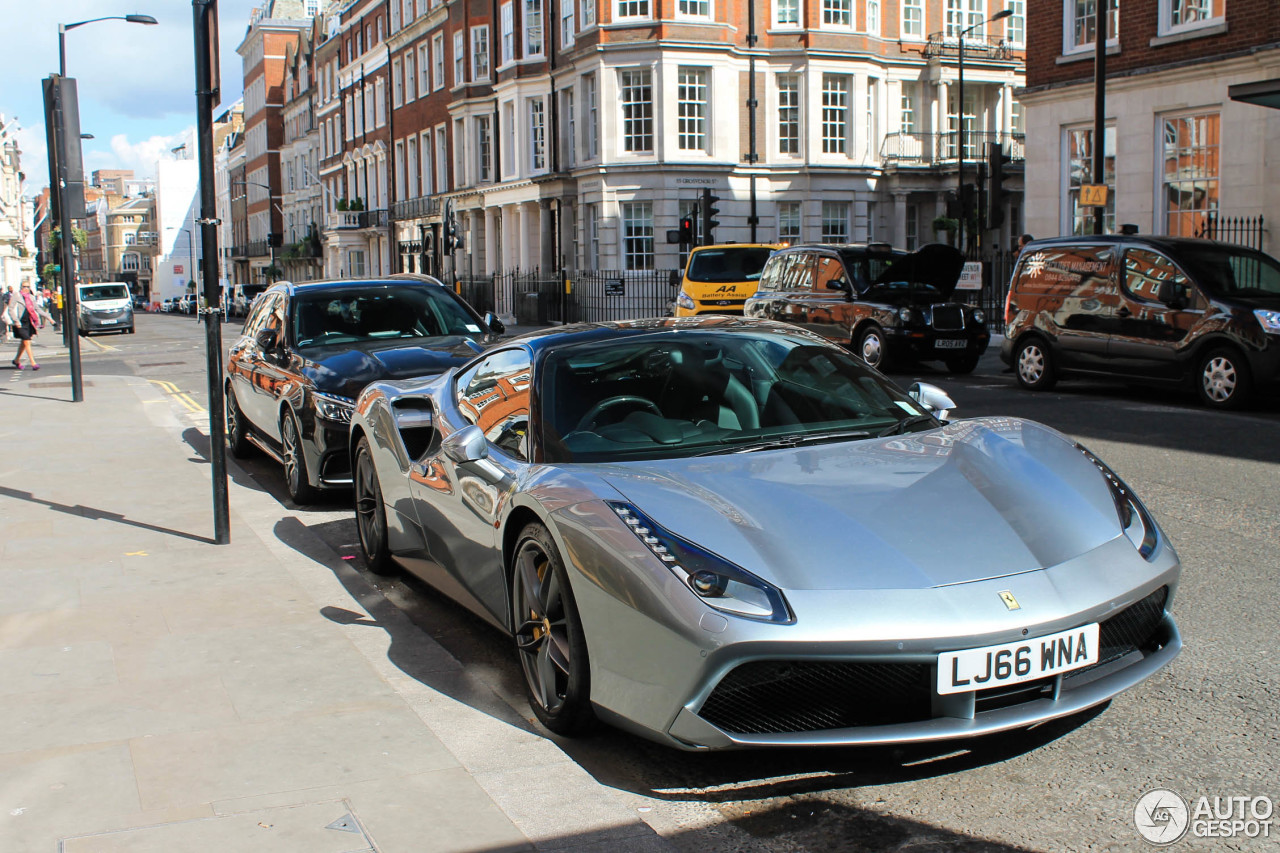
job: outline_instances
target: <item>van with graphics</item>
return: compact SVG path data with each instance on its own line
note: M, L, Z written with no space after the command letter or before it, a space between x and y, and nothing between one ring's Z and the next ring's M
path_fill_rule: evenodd
M710 313L742 315L747 298L756 292L761 273L768 259L781 244L722 244L694 247L690 253L676 299L674 314L678 317Z
M1013 369L1019 385L1030 390L1047 390L1061 377L1073 375L1109 376L1137 383L1194 388L1205 406L1224 409L1239 408L1261 385L1275 386L1280 378L1280 262L1261 252L1242 246L1197 239L1139 235L1097 235L1036 240L1025 246L1015 269L1005 307L1006 336L999 355Z
M77 285L78 323L80 335L87 336L92 333L108 331L131 334L135 332L133 303L127 284L120 282L86 283Z

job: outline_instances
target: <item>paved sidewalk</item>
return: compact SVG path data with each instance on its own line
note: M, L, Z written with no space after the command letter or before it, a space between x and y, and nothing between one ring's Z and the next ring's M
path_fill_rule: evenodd
M0 368L0 729L0 848L4 853L129 851L350 853L354 851L670 850L613 790L599 784L531 723L490 691L231 462L231 545L213 546L209 466L199 452L207 443L161 386L136 377L86 376L84 403L71 404L66 362L50 342L36 351L45 368L37 373Z

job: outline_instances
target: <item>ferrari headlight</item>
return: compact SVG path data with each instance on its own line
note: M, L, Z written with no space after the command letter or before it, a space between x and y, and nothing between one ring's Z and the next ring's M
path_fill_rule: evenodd
M355 401L349 398L320 392L314 392L316 414L319 418L344 424L349 424L354 410Z
M1113 498L1123 531L1144 559L1149 559L1154 552L1158 536L1155 524L1145 507L1132 491L1116 473L1081 444L1075 445L1098 469L1106 481Z
M985 312L980 309L974 309L972 312L972 317L975 323L981 324L985 323Z
M676 297L676 304L680 307L689 310L694 310L696 305L690 296L685 291L680 290Z
M1256 309L1254 313L1265 332L1272 334L1280 334L1280 311L1269 310L1265 309Z
M742 568L662 528L630 504L607 500L608 505L657 558L662 562L705 603L718 610L745 618L787 624L793 622L794 618L780 590Z

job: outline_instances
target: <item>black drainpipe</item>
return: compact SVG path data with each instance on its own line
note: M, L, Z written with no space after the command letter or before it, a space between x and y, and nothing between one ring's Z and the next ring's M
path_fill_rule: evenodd
M752 170L749 180L750 213L748 219L750 230L750 242L757 243L757 227L758 223L757 194L755 167L758 161L757 142L757 102L755 55L754 51L757 41L755 15L755 0L748 0L748 27L747 44L749 51L749 83L747 104L749 112L749 146L748 161Z

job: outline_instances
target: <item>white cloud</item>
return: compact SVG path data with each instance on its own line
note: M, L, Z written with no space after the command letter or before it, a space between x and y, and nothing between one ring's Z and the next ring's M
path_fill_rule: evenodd
M111 155L101 152L94 152L90 159L97 160L100 156L104 161L115 165L94 165L94 168L116 168L133 169L137 177L154 177L156 169L156 163L161 160L176 159L172 149L187 144L194 156L194 145L195 127L191 126L177 133L168 135L157 135L132 143L126 134L117 134L111 137Z

